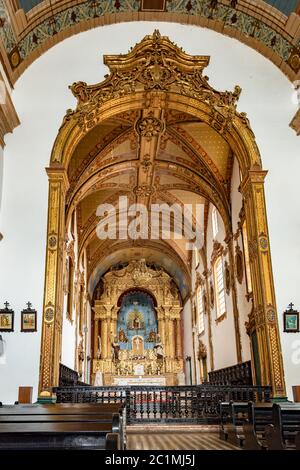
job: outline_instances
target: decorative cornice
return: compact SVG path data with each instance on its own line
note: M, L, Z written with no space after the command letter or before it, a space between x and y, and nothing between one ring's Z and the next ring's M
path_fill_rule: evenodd
M152 20L192 24L206 27L235 38L255 49L269 59L285 73L291 80L295 80L300 69L299 52L299 34L300 18L295 12L288 17L261 1L252 1L240 0L236 3L225 0L219 0L215 2L208 0L194 0L190 2L184 2L177 0L165 2L163 8L143 7L144 3L139 0L109 0L105 1L75 0L42 2L26 14L22 9L18 10L5 0L0 0L0 8L1 14L6 20L5 26L0 32L5 56L4 59L13 83L34 60L55 44L76 33L95 27L125 21Z

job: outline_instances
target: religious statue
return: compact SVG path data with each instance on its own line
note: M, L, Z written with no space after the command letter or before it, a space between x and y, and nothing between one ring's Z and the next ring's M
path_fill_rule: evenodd
M133 338L132 343L132 347L134 355L139 356L137 357L142 357L144 352L144 342L142 337L138 336L137 336Z
M118 339L115 335L114 339L111 344L112 344L113 354L113 359L114 361L118 361L119 359L120 343L119 345Z
M133 321L133 325L134 329L138 329L140 328L140 324L139 317L136 315Z
M80 379L82 377L83 369L83 365L85 357L83 345L83 340L81 340L78 346L78 371Z
M153 349L154 349L156 356L158 360L163 360L164 358L164 352L163 345L160 338L160 335L158 334L156 339L156 343Z
M123 329L119 331L119 341L122 342L127 343L128 341L128 339L126 335L124 330Z
M98 348L96 354L96 359L99 360L101 356L101 338L99 334L98 336Z

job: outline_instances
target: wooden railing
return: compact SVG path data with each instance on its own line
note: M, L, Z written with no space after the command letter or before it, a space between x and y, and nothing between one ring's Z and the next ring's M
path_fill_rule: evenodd
M79 381L79 373L70 368L60 363L59 368L59 385L60 387L69 386L75 386L88 385L83 382Z
M123 403L126 407L126 418L128 424L137 423L158 423L171 422L212 423L218 421L219 411L219 403L224 401L271 402L271 387L253 386L226 386L198 385L196 386L161 387L158 386L104 387L81 386L69 387L59 387L54 389L58 403Z
M249 386L253 384L252 380L251 361L245 362L221 369L209 372L209 383L212 385L232 385L236 386L245 385Z

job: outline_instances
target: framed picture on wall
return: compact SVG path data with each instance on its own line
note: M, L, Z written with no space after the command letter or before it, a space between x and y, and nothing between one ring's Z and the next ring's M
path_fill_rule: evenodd
M0 333L3 332L13 332L14 330L14 312L13 310L8 308L10 303L6 302L4 303L5 307L4 309L0 309Z
M21 332L36 332L37 330L37 311L31 308L31 303L29 302L28 301L27 306L28 308L23 310L21 313Z
M293 304L289 304L289 309L284 312L284 332L290 333L291 332L299 332L299 312L293 309Z

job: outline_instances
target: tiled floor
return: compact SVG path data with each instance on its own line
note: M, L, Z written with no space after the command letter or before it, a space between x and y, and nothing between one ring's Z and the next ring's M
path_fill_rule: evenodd
M150 429L144 428L144 430L140 429L132 429L128 428L127 433L127 448L130 450L238 450L240 449L219 439L218 431L209 432L202 429L192 431L189 426L184 433L182 429L175 430L170 430L167 426L164 432L161 428L155 432L152 426Z

